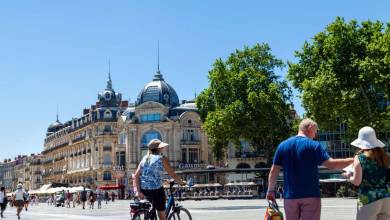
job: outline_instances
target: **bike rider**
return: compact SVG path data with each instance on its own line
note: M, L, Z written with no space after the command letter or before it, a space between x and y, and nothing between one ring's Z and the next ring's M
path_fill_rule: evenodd
M153 206L157 211L160 220L166 220L165 211L165 203L166 199L164 190L163 186L163 182L162 178L164 170L180 184L185 185L186 183L177 175L175 173L173 169L170 165L168 159L164 156L162 154L163 149L169 145L157 139L152 139L148 144L148 154L144 156L139 165L136 171L135 176L135 182L139 198L142 199L147 198L151 202Z

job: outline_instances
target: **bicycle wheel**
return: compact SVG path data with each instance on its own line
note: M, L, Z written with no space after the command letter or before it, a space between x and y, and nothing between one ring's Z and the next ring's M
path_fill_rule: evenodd
M186 209L182 207L179 208L170 213L170 216L169 214L168 220L192 220L192 217L189 211Z

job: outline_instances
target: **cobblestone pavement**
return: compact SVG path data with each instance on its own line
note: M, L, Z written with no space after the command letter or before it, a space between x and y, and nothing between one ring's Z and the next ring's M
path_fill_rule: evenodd
M256 220L264 218L265 209L267 204L265 200L206 200L202 201L185 201L180 203L190 211L194 220L235 220L239 219L246 220ZM129 201L116 201L107 205L103 203L102 209L90 209L82 210L80 206L73 208L53 207L46 204L42 204L30 207L28 211L22 211L21 219L64 220L88 220L113 219L117 220L122 219L130 219L129 210ZM322 200L322 220L351 220L355 219L356 211L356 199L351 199L326 198ZM9 206L5 212L6 219L16 219L16 209Z

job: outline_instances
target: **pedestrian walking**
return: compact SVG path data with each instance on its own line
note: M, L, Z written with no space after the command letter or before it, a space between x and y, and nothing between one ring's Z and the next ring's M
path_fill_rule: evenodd
M31 199L29 194L27 190L26 189L24 196L24 205L25 211L28 211L28 207L30 202L30 198Z
M113 192L111 192L111 199L113 203L115 199L115 193Z
M82 209L85 209L85 204L87 200L87 192L84 186L83 189L80 193L80 198L82 205Z
M299 125L299 130L296 136L291 137L279 144L275 153L272 167L269 176L267 198L269 200L275 201L275 190L276 180L282 167L283 168L284 188L284 206L286 219L291 220L320 220L321 210L321 205L318 166L322 165L330 169L341 169L347 166L353 162L353 158L339 159L334 159L330 157L325 149L321 146L319 142L312 140L316 136L318 129L317 122L307 118L301 121Z
M91 190L89 194L89 197L90 209L94 209L95 197L95 195L93 191Z
M73 202L72 206L73 204L73 208L75 208L77 203L78 203L78 193L73 193L72 199L73 197L72 204Z
M39 203L39 197L36 193L35 197L35 201L34 199L35 203L36 207Z
M368 127L364 127L359 130L358 138L350 144L361 149L354 158L353 167L353 172L345 174L353 185L358 186L358 207L356 219L359 220L369 220L390 219L390 193L387 188L386 179L387 170L390 164L390 159L386 152L382 149L385 145L383 142L377 139L374 128Z
M105 191L104 196L106 203L107 205L109 200L110 200L108 191Z
M71 207L71 203L73 200L73 194L69 192L71 191L67 190L66 197L66 204L67 208L70 208Z
M101 205L103 198L103 196L101 192L99 191L97 191L96 199L98 203L98 209L101 209Z
M7 206L8 202L8 198L5 191L5 187L1 187L0 190L0 202L1 214L0 212L1 218L4 218L3 214Z
M279 195L280 201L281 203L283 200L283 187L280 185L279 185L277 190Z
M17 214L18 219L20 219L20 215L23 209L25 201L25 192L21 183L20 182L17 186L17 190L14 193L14 204L17 210L16 216Z
M55 193L51 194L50 203L52 205L54 205L55 201L55 194L53 194Z

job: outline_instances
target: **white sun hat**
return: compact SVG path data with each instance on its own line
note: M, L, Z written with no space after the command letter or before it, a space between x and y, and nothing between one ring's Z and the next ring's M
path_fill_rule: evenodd
M360 129L358 134L358 138L351 143L351 145L355 146L362 149L372 149L378 147L383 148L385 145L382 141L378 140L375 133L375 130L371 127L370 127L367 126Z

